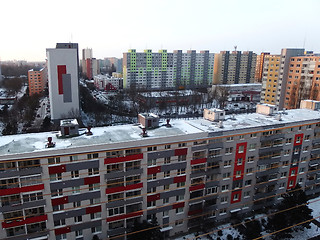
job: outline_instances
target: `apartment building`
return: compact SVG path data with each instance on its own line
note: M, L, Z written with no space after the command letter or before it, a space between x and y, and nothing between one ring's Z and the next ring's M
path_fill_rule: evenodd
M29 96L36 94L41 94L43 91L46 85L48 80L46 68L35 68L28 71L28 78L29 92Z
M263 72L264 63L264 59L266 55L270 55L271 54L267 52L263 52L259 55L257 55L256 65L255 76L255 81L260 83L262 82Z
M149 49L139 53L134 48L123 54L123 67L124 87L128 88L132 87L152 89L185 89L202 87L206 87L212 83L214 60L214 54L207 51L201 51L197 54L195 50L190 50L185 53L181 50L177 50L172 53L168 53L167 50L161 50L157 53L154 53Z
M291 58L289 67L287 80L285 98L285 102L284 107L288 109L299 108L301 99L305 99L320 100L319 90L320 90L319 82L320 78L320 56L312 55L303 55L305 56L293 57Z
M252 211L266 208L281 200L281 195L299 183L309 195L320 192L320 111L309 109L295 109L277 113L274 106L260 105L257 113L232 116L226 116L222 110L213 109L205 110L203 119L184 121L179 120L163 123L155 115L143 114L139 116L142 127L135 125L116 126L79 130L75 121L62 121L60 135L51 132L45 133L3 136L0 145L0 167L1 175L0 202L1 239L92 239L93 235L97 235L102 239L125 239L130 232L135 221L156 218L162 231L166 237L191 230L201 224L218 223L233 217L250 215ZM309 102L301 105L305 108L319 109L320 102Z
M218 54L215 54L214 67L214 73L213 84L235 84L254 83L255 75L256 63L257 55L251 51L246 51L241 53L241 51L232 51L231 53L228 51L222 51Z
M79 108L79 88L78 45L74 43L67 44L57 43L57 48L48 49L46 50L48 62L48 77L49 93L51 116L51 120L57 120L65 118L76 117L80 115Z
M264 60L263 75L262 80L261 103L272 104L276 106L280 109L284 108L285 106L284 104L286 92L286 87L289 69L289 66L291 57L300 56L304 55L304 49L294 49L286 48L281 50L281 55L266 55Z

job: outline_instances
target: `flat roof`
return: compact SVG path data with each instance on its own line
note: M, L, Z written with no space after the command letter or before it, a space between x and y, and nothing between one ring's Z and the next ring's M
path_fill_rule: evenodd
M144 138L141 136L142 130L137 124L102 127L91 128L92 135L87 136L85 133L86 129L80 129L79 132L80 135L72 138L57 138L58 132L52 132L10 135L0 137L0 153L3 159L6 155L10 155L45 151L69 149L77 147L81 147L135 141L144 139L149 141L152 139L175 136L181 136L189 134L204 133L219 132L239 130L243 130L256 127L266 127L278 124L292 124L303 121L320 121L320 112L307 109L296 109L292 110L287 110L281 117L281 122L274 116L268 116L256 113L247 114L227 115L223 123L223 128L219 127L218 123L203 119L185 120L179 119L170 121L171 127L166 127L166 121L162 120L159 125L159 128L148 130L148 137ZM46 148L47 138L52 136L52 141L56 143L55 148Z

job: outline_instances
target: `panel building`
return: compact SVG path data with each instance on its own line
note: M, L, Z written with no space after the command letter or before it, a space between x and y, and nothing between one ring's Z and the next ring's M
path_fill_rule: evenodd
M35 68L28 71L28 78L29 92L29 96L36 94L41 94L43 91L48 81L48 78L46 68L42 68L42 67L40 68Z
M304 55L304 49L292 49L286 48L281 50L281 55L275 55L265 56L263 75L262 84L261 99L261 103L273 104L274 105L281 109L285 107L284 104L286 92L286 87L289 68L290 60L291 57L300 56Z
M214 71L213 84L235 84L254 83L255 76L256 62L257 55L251 51L246 51L241 53L241 51L231 51L233 52L226 51L221 51L219 54L215 54L214 65Z
M181 50L177 50L172 53L168 53L167 50L161 50L157 53L153 53L150 49L146 50L142 53L137 53L135 49L132 49L123 55L123 67L124 87L127 88L134 87L152 89L184 89L206 87L212 84L214 58L214 54L207 51L202 51L198 53L194 50L190 50L185 53Z
M283 193L292 190L298 183L308 195L320 193L320 112L311 109L319 109L320 102L308 101L301 105L307 109L295 109L277 113L274 106L258 105L258 113L238 115L229 118L222 110L208 109L204 111L204 119L184 121L176 120L163 125L153 114L141 114L139 118L145 128L153 127L144 131L138 125L127 125L96 128L90 130L80 129L79 136L71 138L57 138L56 133L42 133L5 136L0 145L0 178L1 182L0 195L0 217L1 221L0 238L16 240L29 239L92 239L93 235L98 235L102 239L125 239L132 231L132 227L135 222L156 218L165 237L196 229L203 223L219 223L230 218L246 216L257 210L270 207L279 202ZM61 133L66 133L66 127L73 127L72 132L78 129L71 122L62 124Z
M64 118L75 117L79 117L79 99L78 56L78 51L77 44L71 44L66 48L59 48L57 43L57 48L53 49L47 49L48 71L49 94L51 115L51 120L58 120Z
M255 76L255 81L260 83L262 82L263 72L264 60L266 55L270 55L270 53L264 52L262 52L261 55L257 55L256 67Z
M288 109L299 108L301 100L304 99L320 100L320 86L319 82L320 78L320 56L312 55L303 55L305 56L293 57L291 58L289 67L286 87L284 107Z

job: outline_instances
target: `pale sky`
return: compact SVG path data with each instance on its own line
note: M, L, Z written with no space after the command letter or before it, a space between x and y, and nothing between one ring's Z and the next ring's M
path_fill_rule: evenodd
M241 51L251 50L257 53L267 51L277 55L283 48L304 47L320 54L320 21L319 14L320 0L228 0L100 0L53 0L3 0L0 4L0 57L1 61L12 60L44 61L46 57L46 48L54 48L57 42L79 42L79 48L93 48L93 56L99 59L106 57L122 57L122 53L132 48L142 51L148 48L156 52L160 49L175 50L210 50L210 52L219 52L223 50L233 50L236 44Z

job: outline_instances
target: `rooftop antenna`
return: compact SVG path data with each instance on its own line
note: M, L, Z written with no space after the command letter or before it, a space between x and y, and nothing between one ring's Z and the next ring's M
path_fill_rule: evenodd
M237 45L234 46L235 52L237 52Z
M305 34L303 43L303 47L305 50L306 37L306 32Z

